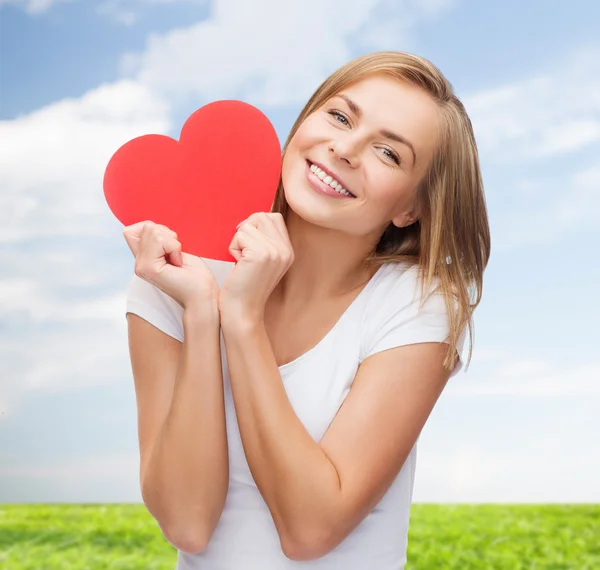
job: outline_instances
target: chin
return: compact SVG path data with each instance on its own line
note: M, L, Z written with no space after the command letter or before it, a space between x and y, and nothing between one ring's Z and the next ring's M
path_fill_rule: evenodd
M310 195L314 193L311 188L304 185L296 180L288 186L289 191L284 189L286 200L290 210L297 216L306 222L319 227L338 230L343 229L338 227L340 220L338 215L327 208L324 208L322 202L318 202L318 196L314 196L316 200Z

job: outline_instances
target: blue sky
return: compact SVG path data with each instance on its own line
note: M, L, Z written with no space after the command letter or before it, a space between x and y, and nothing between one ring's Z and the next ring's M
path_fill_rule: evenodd
M492 232L492 257L485 276L483 300L476 313L474 354L470 370L453 378L420 436L415 502L600 502L600 360L598 356L600 205L600 6L590 0L565 3L536 1L384 0L327 1L231 0L0 0L0 250L4 261L0 273L0 502L139 502L135 393L128 359L124 290L133 270L133 258L102 196L102 174L112 152L132 137L154 132L176 136L187 115L212 99L238 98L256 105L271 118L282 142L306 99L327 75L354 56L381 49L404 50L428 57L450 78L472 119L480 150Z

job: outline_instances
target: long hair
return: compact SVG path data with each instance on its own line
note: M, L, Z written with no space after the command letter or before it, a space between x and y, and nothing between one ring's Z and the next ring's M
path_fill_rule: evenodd
M455 95L452 85L432 63L422 57L401 52L384 51L368 54L354 59L336 71L322 83L309 100L293 125L283 149L284 156L289 143L304 120L343 89L373 73L382 73L401 81L421 88L438 104L441 119L439 140L428 170L416 190L419 219L407 227L399 228L390 223L366 261L370 265L378 265L391 261L419 264L423 303L425 290L439 291L443 294L448 314L450 332L447 341L449 346L444 365L449 370L454 366L457 343L468 324L470 340L468 364L471 360L474 336L473 312L481 300L484 271L490 257L490 233L482 179L477 148L471 122L462 103ZM287 219L288 207L281 178L271 211L280 213ZM430 289L435 279L436 289Z

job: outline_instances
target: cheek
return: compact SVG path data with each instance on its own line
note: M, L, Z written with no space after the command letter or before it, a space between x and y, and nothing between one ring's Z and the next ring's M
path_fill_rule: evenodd
M282 181L284 188L289 188L290 184L304 175L304 166L305 166L300 149L290 143L282 160L281 175Z
M296 150L302 151L314 144L319 137L318 125L315 121L314 115L311 116L307 117L299 127L290 143L290 147L292 144Z
M293 162L291 149L288 147L286 154L283 158L281 171L282 181L285 187L287 181L289 177L291 166Z
M383 168L376 164L367 175L366 187L369 189L368 194L371 200L375 201L384 208L399 206L405 203L410 193L410 188L407 187L406 182L400 174Z
M300 126L288 144L282 164L282 176L284 184L287 176L295 170L299 173L304 172L305 163L304 160L306 151L311 148L313 140L311 136L311 126L308 118Z
M364 171L366 186L371 196L379 200L388 201L392 200L397 196L402 184L401 178L398 173L382 164L376 157L369 157L364 163Z

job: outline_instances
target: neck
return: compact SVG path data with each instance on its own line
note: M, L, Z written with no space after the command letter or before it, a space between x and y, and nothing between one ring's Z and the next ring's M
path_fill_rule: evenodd
M314 225L301 218L288 208L286 225L294 252L295 261L280 281L273 293L281 303L288 305L302 305L311 300L324 300L343 296L364 285L373 275L377 268L367 266L365 260L373 250L377 242L364 236L356 236L339 231Z

